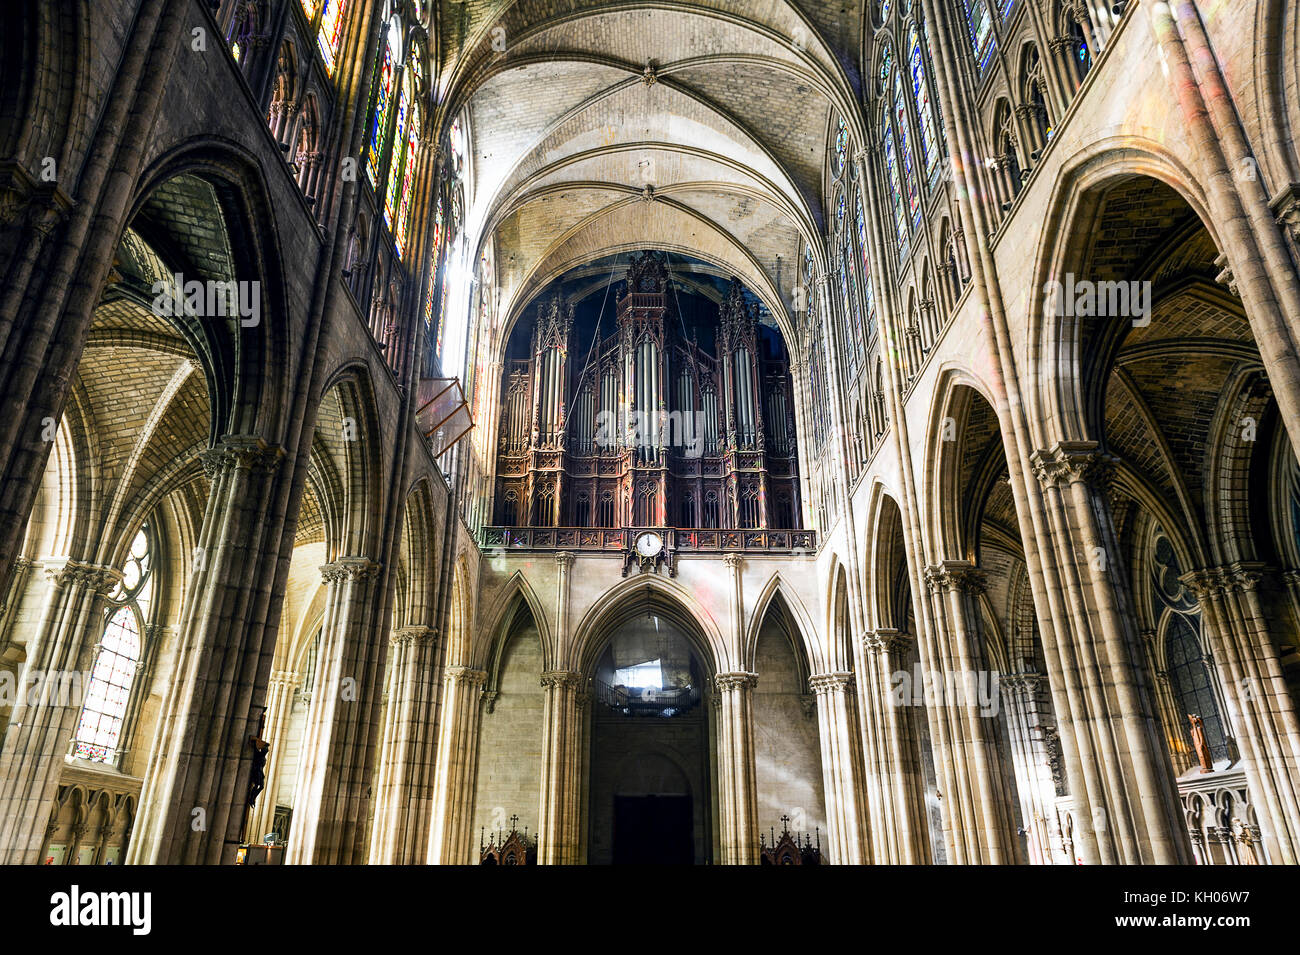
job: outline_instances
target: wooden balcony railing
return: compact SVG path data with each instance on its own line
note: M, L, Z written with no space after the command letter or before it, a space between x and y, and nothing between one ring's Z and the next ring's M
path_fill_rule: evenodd
M761 552L777 554L812 555L816 552L816 531L800 529L778 529L654 528L504 527L491 526L483 528L483 544L487 550L545 550L627 552L637 534L649 530L660 534L667 549L678 554L745 552Z

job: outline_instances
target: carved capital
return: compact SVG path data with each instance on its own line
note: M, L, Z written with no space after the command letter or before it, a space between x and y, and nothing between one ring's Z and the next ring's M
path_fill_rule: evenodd
M212 448L201 453L200 459L206 475L211 480L227 469L251 470L259 473L269 473L275 470L284 456L284 450L280 447L269 445L259 437L244 435L226 435Z
M809 677L809 687L818 695L833 693L841 693L850 690L854 684L854 673L845 671L835 671L819 674L815 674Z
M1270 201L1270 208L1279 224L1289 233L1294 242L1300 243L1300 183L1289 183L1281 189L1277 195Z
M331 563L321 566L322 578L326 583L345 582L373 579L377 577L382 565L363 557L343 557Z
M410 626L393 630L390 636L390 641L393 645L408 644L419 645L434 642L438 632L436 628L421 626Z
M1036 450L1030 455L1030 462L1036 476L1043 488L1054 487L1063 488L1066 484L1083 483L1100 490L1106 490L1113 477L1114 456L1100 452L1098 443L1090 441L1057 442L1052 448Z
M67 559L56 559L43 561L43 572L56 588L72 586L83 588L95 594L106 595L122 578L122 573L115 568Z
M932 593L942 593L950 591L957 591L976 596L987 590L985 575L967 561L945 561L927 567L925 573L927 583Z
M450 683L482 687L486 682L488 675L486 671L466 666L455 665L444 668L444 680Z
M736 574L743 566L743 556L733 553L724 554L723 560L728 569Z
M566 570L571 567L574 560L574 554L562 551L555 554L554 558L558 567Z
M1043 680L1043 675L1036 671L1024 671L1019 673L1005 674L999 674L997 680L999 686L1011 690L1031 694L1038 690Z
M863 634L863 645L866 650L875 654L887 654L896 655L904 652L911 646L914 641L911 635L903 631L887 628L882 628L875 631L868 631Z
M1209 568L1187 572L1178 578L1197 599L1209 599L1221 594L1226 590L1227 583L1223 569L1219 568Z
M1239 297L1238 285L1225 253L1221 253L1214 261L1214 266L1219 270L1215 276L1215 282L1227 288L1231 294Z
M563 688L578 689L586 682L580 672L565 670L552 670L543 672L540 679L540 685L545 688Z
M757 685L758 679L757 674L741 671L720 673L715 676L715 685L720 693L725 693L733 690L752 689Z

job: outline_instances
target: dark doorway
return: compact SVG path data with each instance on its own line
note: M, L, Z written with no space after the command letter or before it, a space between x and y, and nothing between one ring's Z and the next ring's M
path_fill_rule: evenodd
M672 865L691 865L694 860L692 803L690 795L651 795L647 796L614 796L614 817L613 864Z

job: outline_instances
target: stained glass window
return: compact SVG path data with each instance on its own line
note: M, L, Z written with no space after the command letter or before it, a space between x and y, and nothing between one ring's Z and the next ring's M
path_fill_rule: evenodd
M401 176L400 163L401 159L400 144L404 142L407 130L409 103L407 93L407 84L403 84L397 107L397 117L393 140L394 148L392 153L393 158L388 176L384 204L384 221L391 231L394 227L399 184Z
M813 321L815 313L813 289L813 282L814 266L810 246L805 246L804 264L803 268L804 276L804 302L809 324Z
M324 7L317 36L319 49L328 74L332 77L336 67L341 40L346 0L324 0Z
M879 7L880 9L880 22L884 23L888 18L892 8L892 0L881 0Z
M148 525L137 533L122 569L122 578L108 598L112 609L100 641L74 739L73 755L78 758L107 763L116 760L131 692L142 651L141 628L152 597L152 561Z
M872 285L870 259L867 244L865 218L861 196L856 197L856 223L860 257L862 268L863 282L867 320L867 337L870 338L874 331L875 313L874 293Z
M909 34L909 63L913 92L917 113L924 168L927 181L933 186L939 169L939 155L934 117L925 73L924 58L916 25L912 23Z
M835 171L837 175L843 171L847 152L848 136L847 127L842 117L838 122L837 130L835 140Z
M964 0L965 9L972 48L978 68L983 71L990 61L993 47L992 20L985 0Z
M319 0L300 0L303 11L308 20L314 20L317 11L319 7Z
M449 140L453 170L456 174L460 173L463 167L464 145L465 147L464 133L459 116L453 122L449 132Z
M443 227L444 211L443 199L440 195L436 208L434 226L430 242L429 272L423 310L423 320L427 336L433 334L434 311L434 302L438 288L439 268L444 226ZM434 367L433 358L441 353L442 345L442 330L439 328L433 348L426 348L426 362L431 372Z
M399 258L404 255L409 229L410 209L412 198L417 147L420 131L420 117L418 109L412 109L410 128L406 140L402 176L401 198L397 213L397 221L395 239L395 248Z
M907 217L904 205L897 161L890 121L886 118L883 131L887 177L892 191L897 243L901 252L907 251L908 243Z
M946 155L947 151L946 133L943 126L942 103L937 99L930 102L934 114L935 126L937 133L941 152ZM927 60L927 68L931 76L933 76L934 52L927 22L922 22L922 32L924 37L925 49Z
M1201 717L1205 739L1214 760L1225 758L1228 754L1223 725L1214 691L1211 685L1197 630L1188 616L1174 613L1170 615L1165 642L1167 671L1178 703L1179 721L1190 750L1192 742L1189 715Z
M380 181L380 167L383 156L384 134L386 130L391 107L395 72L391 44L386 43L376 79L376 99L367 152L367 173L372 186L377 189Z
M849 272L849 258L847 246L842 251L839 270L845 321L844 330L846 374L850 378L854 378L862 364L862 353L861 316L857 307Z
M900 73L894 75L894 110L899 142L899 149L909 208L914 224L919 225L921 216L920 194L914 169L912 151L909 145L908 124L906 102Z
M904 203L902 174L900 170L900 159L895 143L893 128L892 112L886 107L881 110L882 126L882 141L884 148L886 173L893 201L893 214L896 230L896 238L901 254L906 252L908 244L907 210ZM891 52L886 48L883 58L881 69L881 84L882 94L888 95L892 63Z

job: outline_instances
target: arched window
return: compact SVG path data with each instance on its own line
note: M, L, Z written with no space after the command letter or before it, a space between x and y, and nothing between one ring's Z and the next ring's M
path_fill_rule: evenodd
M850 379L856 378L860 356L859 338L854 327L859 324L849 278L847 250L841 249L839 273L845 321L844 326L844 355L846 376Z
M393 184L400 180L400 199L396 213L396 223L394 231L395 249L399 257L404 256L409 230L410 208L412 198L418 141L420 134L420 114L418 108L412 106L404 147L400 171L394 169L391 175L390 195L393 191ZM400 140L395 145L395 150L403 145Z
M1177 698L1181 726L1190 751L1194 752L1189 717L1194 715L1201 719L1206 742L1213 760L1227 758L1229 753L1216 697L1211 685L1197 630L1186 615L1171 613L1165 640L1166 664L1171 686Z
M402 154L401 144L405 141L410 120L411 100L409 93L409 82L404 80L397 106L396 120L390 153L392 157L384 197L384 221L390 230L394 230Z
M869 341L875 331L876 311L871 268L866 235L866 227L863 203L860 194L855 198L856 212L856 225L865 300L866 328L866 337Z
M806 322L811 326L815 318L815 307L813 287L814 266L810 246L805 246L804 264L803 268L804 276L804 302L806 314Z
M931 102L924 58L917 25L912 23L909 32L909 64L914 102L916 107L925 178L932 189L936 183L940 166L940 155L936 121Z
M337 65L337 59L341 43L346 0L324 0L323 9L317 36L318 46L328 75L333 76Z
M906 100L900 71L894 73L893 78L894 112L899 143L899 151L908 205L914 225L919 226L922 209L917 179L914 171L912 153L909 141Z
M985 0L963 0L972 48L978 69L982 72L990 62L994 43L991 17Z
M116 762L138 664L141 659L143 647L142 635L153 593L151 530L146 523L137 534L122 568L123 577L109 596L110 607L106 626L101 637L74 740L73 755L78 758L107 763Z
M395 77L394 51L392 45L391 31L387 37L378 65L378 69L375 81L376 95L367 147L367 173L372 186L377 189L379 185L384 145L384 139L392 106Z
M427 330L432 331L433 323L433 308L439 268L439 258L443 239L444 221L444 199L440 196L437 203L433 232L430 238L430 260L428 282L424 306L424 322Z
M834 171L837 176L843 173L847 154L848 138L847 126L841 117L838 122L834 145Z
M901 255L905 254L908 248L909 237L907 221L907 211L904 201L900 161L893 131L892 111L886 105L881 108L881 134L885 157L886 175L893 205L893 215L896 231L896 239ZM888 81L892 73L892 63L890 52L886 49L881 69L881 85L882 99L887 99L889 88Z

